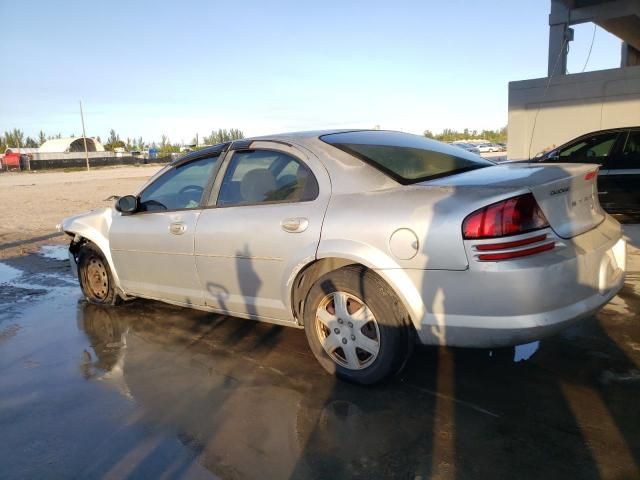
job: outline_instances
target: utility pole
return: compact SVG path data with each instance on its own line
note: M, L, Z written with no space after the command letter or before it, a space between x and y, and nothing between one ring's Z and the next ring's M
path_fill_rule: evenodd
M85 127L83 113L82 104L81 100L79 101L80 107L80 111L82 126L83 138L85 154L86 163L87 171L90 171L90 167L89 162L87 145Z

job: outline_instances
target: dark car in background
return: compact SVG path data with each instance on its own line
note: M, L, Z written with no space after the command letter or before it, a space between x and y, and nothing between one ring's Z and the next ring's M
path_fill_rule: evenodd
M533 161L548 163L591 163L600 165L598 181L599 199L602 206L609 213L625 214L635 216L640 215L640 126L597 131L581 136L552 150L537 157Z

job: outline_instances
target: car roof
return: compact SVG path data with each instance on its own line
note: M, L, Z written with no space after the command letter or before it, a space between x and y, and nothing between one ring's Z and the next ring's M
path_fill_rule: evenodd
M214 154L220 153L234 147L239 148L245 148L255 141L270 141L282 143L290 143L306 144L310 141L316 140L321 136L333 134L366 131L389 131L387 130L363 129L326 129L322 130L297 131L250 137L231 141L206 147L196 151L186 153L185 155L179 157L170 164L177 165L202 157Z
M299 139L308 138L317 138L324 135L342 133L361 131L377 131L373 129L355 129L327 129L303 131L298 131L274 134L252 137L249 139L258 140L288 138L295 138Z

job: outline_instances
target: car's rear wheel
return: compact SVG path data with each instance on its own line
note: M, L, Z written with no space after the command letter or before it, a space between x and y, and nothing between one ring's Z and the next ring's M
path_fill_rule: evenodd
M78 275L81 288L84 295L87 300L92 303L104 305L114 305L118 303L120 299L116 291L112 273L106 259L100 250L93 243L86 243L80 247L77 256L78 262Z
M364 268L357 266L348 266L324 275L312 287L305 302L304 313L305 332L312 352L326 370L342 379L362 384L376 383L401 370L409 356L413 342L413 336L407 313L396 295L378 275Z

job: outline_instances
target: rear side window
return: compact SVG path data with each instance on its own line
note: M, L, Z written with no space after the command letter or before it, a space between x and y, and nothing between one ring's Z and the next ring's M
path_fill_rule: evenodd
M283 202L301 202L315 199L318 194L318 184L313 174L308 167L296 159L281 152L261 150L235 152L223 179L217 204L221 206L242 205Z
M494 163L459 148L450 146L424 137L398 132L376 131L358 131L323 135L321 140L363 160L392 177L400 183L407 184L438 178L476 169L494 165Z
M601 160L609 155L616 141L618 133L609 133L597 135L580 140L560 150L559 157L561 162L593 163L596 159Z

